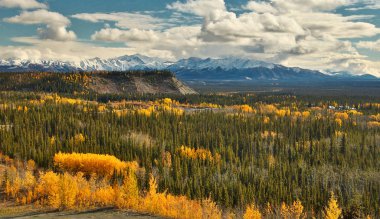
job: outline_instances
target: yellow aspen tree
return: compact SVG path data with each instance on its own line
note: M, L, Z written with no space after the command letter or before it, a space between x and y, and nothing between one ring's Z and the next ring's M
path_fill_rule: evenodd
M83 173L79 172L80 173L77 173L75 177L78 188L77 197L77 204L79 208L86 208L91 206L91 187L89 181L86 180Z
M120 194L119 199L116 204L120 207L127 208L134 208L138 205L139 199L139 192L137 180L136 176L134 172L134 171L129 170L124 178L122 187L119 189L122 190L118 193Z
M299 219L303 217L303 210L304 208L300 200L296 199L298 200L294 201L292 207L291 206L292 217L296 219Z
M36 184L36 180L35 177L31 171L26 171L24 180L23 181L23 187L28 191L32 191Z
M248 205L244 214L243 219L261 219L262 217L262 215L259 210L255 205L253 202L251 205Z
M32 171L35 169L35 165L36 166L34 161L32 160L28 160L27 163L26 168L28 171Z
M342 209L340 208L336 199L334 193L331 193L331 196L329 200L328 205L325 209L324 212L324 218L327 219L336 219L340 218L341 212L342 214Z
M37 196L40 198L41 203L46 204L51 207L54 208L59 208L61 203L60 196L60 188L59 186L60 182L60 178L58 175L51 171L48 172L44 174L42 174L39 180L39 184L37 186L35 191Z
M205 219L216 219L221 218L222 214L221 210L219 209L215 202L212 201L211 198L207 198L207 199L202 201L202 218Z
M291 213L291 209L289 209L289 207L285 204L287 203L282 202L281 207L281 217L285 219L290 218Z
M78 191L78 186L76 181L74 177L68 173L64 173L63 175L60 175L60 190L61 208L68 209L72 209L76 207L76 199Z

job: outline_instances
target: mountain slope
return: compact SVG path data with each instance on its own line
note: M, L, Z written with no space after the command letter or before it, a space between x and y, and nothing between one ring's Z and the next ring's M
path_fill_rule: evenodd
M175 94L195 94L196 92L179 81L168 71L132 71L128 72L108 72L86 73L69 73L65 74L57 73L0 73L0 91L22 91L45 92L68 93L72 93L76 92L81 93L114 94L143 93L147 93L154 94L158 93Z

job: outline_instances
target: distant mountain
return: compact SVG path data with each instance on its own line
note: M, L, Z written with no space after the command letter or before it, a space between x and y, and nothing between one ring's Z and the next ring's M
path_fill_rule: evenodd
M158 58L154 58L141 55L127 55L115 58L107 59L96 58L83 60L78 63L71 62L49 61L15 60L0 60L0 72L62 72L85 71L115 71L138 70L169 70L175 73L179 79L198 83L215 82L258 82L265 81L282 82L319 81L333 81L380 80L374 76L370 75L354 75L347 72L327 73L299 68L294 68L266 62L249 59L233 57L221 58L206 58L208 59L195 58L183 59L176 62L169 62Z
M168 69L176 73L176 76L184 80L193 80L216 81L258 81L297 80L307 80L328 78L329 76L320 72L297 68L291 68L279 65L254 60L234 58L208 59L192 58L181 60L174 64L169 66Z

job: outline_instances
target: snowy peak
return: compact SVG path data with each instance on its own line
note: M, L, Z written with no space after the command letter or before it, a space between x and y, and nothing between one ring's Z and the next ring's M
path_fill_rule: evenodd
M226 80L231 81L279 81L303 81L326 80L377 80L379 79L371 75L359 76L348 73L326 73L299 68L286 67L281 65L245 58L232 57L218 58L207 58L203 59L194 57L186 59L182 59L176 62L172 62L157 58L136 54L107 59L95 58L82 60L78 63L47 60L26 60L14 59L0 60L0 72L20 72L31 71L62 72L85 71L116 71L139 70L169 70L175 73L181 79L189 81L192 80L200 80L205 81L209 80L216 81Z
M210 58L204 59L192 57L192 58L180 60L170 68L174 68L197 69L221 69L225 70L240 69L246 69L262 67L267 68L272 68L276 65L270 63L249 59L240 58L232 57L213 59L215 58Z
M126 55L121 57L106 59L95 58L81 61L79 66L82 70L87 71L103 70L110 71L117 71L136 70L159 69L164 69L166 66L163 60L140 55Z

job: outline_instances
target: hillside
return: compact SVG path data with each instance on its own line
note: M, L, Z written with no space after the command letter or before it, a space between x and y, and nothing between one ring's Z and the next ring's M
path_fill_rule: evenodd
M155 94L159 93L168 94L192 94L196 93L195 91L175 78L174 75L167 71L130 71L126 72L107 72L85 73L68 73L64 74L60 73L0 73L0 91L22 91L45 92L70 93L76 92L81 93L112 94L142 93Z

